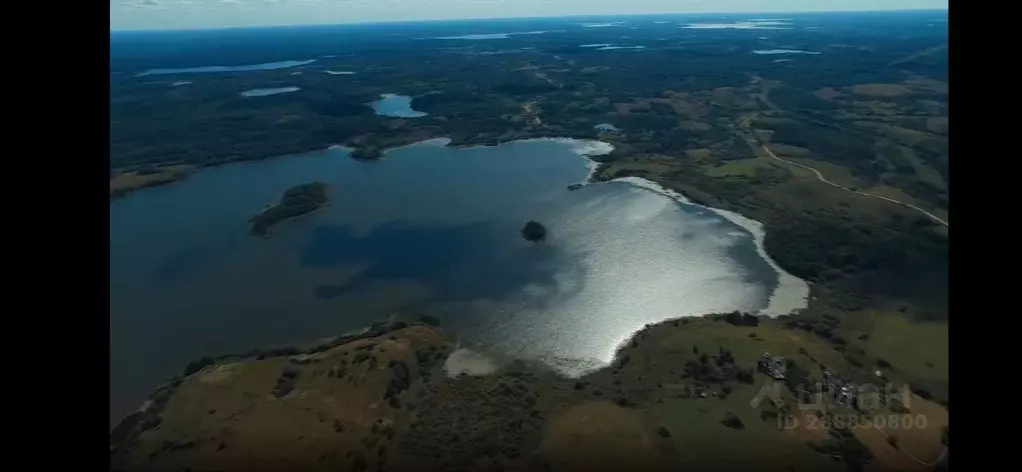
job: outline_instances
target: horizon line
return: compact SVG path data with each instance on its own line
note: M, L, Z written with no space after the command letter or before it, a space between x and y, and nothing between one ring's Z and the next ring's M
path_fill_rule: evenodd
M247 29L261 29L307 27L355 26L409 24L461 21L527 20L567 18L612 18L646 16L711 16L744 15L791 15L829 13L885 13L908 12L948 12L948 8L927 8L923 9L877 9L857 10L852 9L836 10L763 11L701 12L624 13L620 14L591 14L538 16L480 17L412 20L378 21L362 21L338 23L314 23L212 27L172 28L110 29L110 33L155 32L185 32L234 30Z

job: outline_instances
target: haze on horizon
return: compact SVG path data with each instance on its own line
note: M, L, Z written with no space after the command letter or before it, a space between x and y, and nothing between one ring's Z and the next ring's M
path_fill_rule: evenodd
M827 11L947 10L948 0L634 0L339 0L110 0L110 30L210 29L219 28L327 24L337 24L487 18L555 17L559 16L709 13L770 13Z

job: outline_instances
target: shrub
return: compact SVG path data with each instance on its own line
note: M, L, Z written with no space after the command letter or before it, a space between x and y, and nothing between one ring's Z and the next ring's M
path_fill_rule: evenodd
M667 428L663 426L660 426L657 431L660 436L664 438L668 438L672 435L671 434Z
M436 327L440 326L440 321L438 318L431 316L420 316L419 320L428 325Z
M360 451L356 451L354 459L351 468L352 472L360 472L366 470L367 468L366 458L364 452Z
M355 364L359 364L368 359L371 355L364 351L358 351L360 352L356 353L353 359L353 363Z
M191 375L201 370L205 367L213 363L214 359L207 357L202 357L200 360L193 361L186 366L184 375L187 376Z
M921 397L927 400L932 400L933 396L931 392L923 386L919 385L911 385L910 388L911 391Z
M730 428L739 430L744 429L744 425L741 420L738 416L731 412L726 412L724 418L721 422L725 426Z
M754 383L754 378L752 368L747 370L739 370L736 375L738 380L742 382L750 385Z

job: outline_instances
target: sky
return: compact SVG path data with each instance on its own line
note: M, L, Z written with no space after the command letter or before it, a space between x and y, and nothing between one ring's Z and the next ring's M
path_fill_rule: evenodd
M933 9L947 9L948 0L110 0L110 30L223 28L230 27L351 23L452 19L533 17L555 16L673 13L754 13L810 11Z

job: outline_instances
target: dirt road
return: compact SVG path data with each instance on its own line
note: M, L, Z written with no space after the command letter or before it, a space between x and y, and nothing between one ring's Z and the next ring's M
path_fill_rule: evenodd
M949 223L943 219L925 210L914 205L891 198L867 193L847 188L833 182L825 178L822 173L814 168L778 157L765 145L761 145L761 148L774 159L784 163L812 171L820 181L837 188L860 195L883 200L903 206L914 210L923 214L944 226L949 227ZM755 140L746 139L749 143L758 144Z

